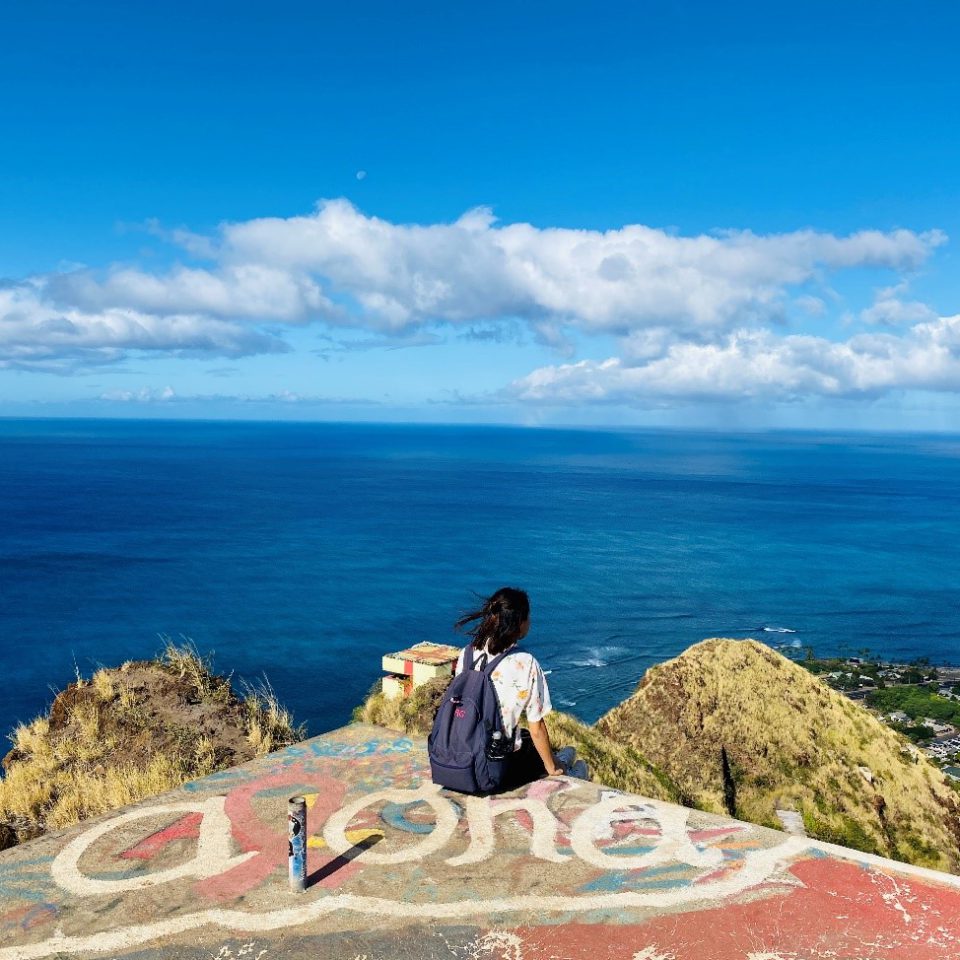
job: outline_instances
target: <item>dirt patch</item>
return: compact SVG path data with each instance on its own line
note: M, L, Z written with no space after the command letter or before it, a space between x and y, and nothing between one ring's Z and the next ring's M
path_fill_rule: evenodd
M216 700L203 699L195 684L188 676L179 676L154 662L132 662L108 674L115 684L115 694L107 701L102 700L93 684L81 689L70 688L59 695L51 712L51 733L60 730L69 735L76 726L77 707L85 702L100 711L101 728L105 737L116 741L116 748L103 757L104 762L119 762L132 751L138 755L164 754L180 750L191 741L206 737L217 752L221 764L234 765L250 759L256 754L248 738L247 709L243 700L227 687ZM70 704L58 726L53 723L58 701L63 698Z

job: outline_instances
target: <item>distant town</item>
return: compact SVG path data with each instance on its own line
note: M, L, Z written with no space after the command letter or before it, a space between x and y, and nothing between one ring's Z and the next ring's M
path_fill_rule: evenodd
M854 700L861 701L891 727L901 733L920 749L955 782L960 783L960 667L933 666L925 657L906 664L886 662L867 655L825 659L816 657L808 647L802 656L794 654L792 658L837 690Z

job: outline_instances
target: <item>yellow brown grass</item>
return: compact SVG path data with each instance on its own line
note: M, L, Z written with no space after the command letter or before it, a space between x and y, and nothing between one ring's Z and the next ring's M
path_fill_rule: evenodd
M379 725L395 731L413 735L426 736L430 731L444 692L451 680L443 677L432 679L413 689L408 697L391 699L384 696L378 682L371 690L363 704L354 711L354 722L364 722Z
M714 812L731 812L743 820L779 827L775 810L786 808L800 811L809 835L908 862L956 872L960 869L960 806L941 772L923 758L911 754L904 739L864 708L837 693L796 664L756 641L713 639L692 646L679 657L649 669L634 695L599 720L598 729L640 751L677 784L691 805ZM726 753L728 773L725 777L721 750Z
M554 748L570 745L576 749L578 757L585 761L592 781L619 790L669 802L682 802L682 795L670 778L655 767L635 748L618 742L598 729L564 713L553 712L544 719Z
M80 677L57 696L49 714L17 727L10 737L13 748L3 761L5 772L0 782L0 842L12 836L21 841L180 786L184 782L240 763L303 739L303 733L265 681L238 697L227 678L214 673L210 657L201 657L192 646L168 643L157 660L128 663L117 669L98 668L89 681Z
M190 686L199 700L217 703L227 703L233 695L229 677L220 676L213 671L212 654L201 655L190 639L184 639L179 645L168 638L164 637L165 647L159 661L166 669Z
M280 703L269 682L265 680L256 685L244 685L244 705L246 717L246 737L256 756L261 756L275 751L304 738L304 727L295 725L292 713Z

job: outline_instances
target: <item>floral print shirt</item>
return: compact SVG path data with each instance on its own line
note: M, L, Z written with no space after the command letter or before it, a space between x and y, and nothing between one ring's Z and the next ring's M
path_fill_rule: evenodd
M510 654L503 659L490 676L497 692L501 708L504 730L514 732L514 749L519 749L521 742L519 721L524 712L530 722L541 719L552 711L550 696L544 673L535 657L528 653L516 651L515 646ZM456 665L456 675L462 671L464 653L462 649ZM474 670L481 666L478 662L483 656L482 652L474 651Z

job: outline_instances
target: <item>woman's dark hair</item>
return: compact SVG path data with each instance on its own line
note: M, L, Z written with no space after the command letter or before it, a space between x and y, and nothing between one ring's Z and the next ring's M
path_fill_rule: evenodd
M463 629L467 624L478 621L475 626L465 632L473 637L472 646L478 650L486 649L491 656L495 656L510 648L521 637L523 624L529 619L530 609L529 598L525 591L510 587L505 587L498 590L485 601L480 609L463 615L455 624L455 629Z

